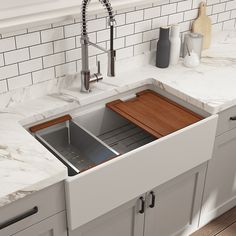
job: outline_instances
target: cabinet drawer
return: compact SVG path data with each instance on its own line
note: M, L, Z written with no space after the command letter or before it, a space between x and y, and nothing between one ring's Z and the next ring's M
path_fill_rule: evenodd
M159 185L164 183L189 170L207 161L211 158L215 137L217 121L218 115L213 115L196 123L136 149L126 153L108 162L104 163L78 175L70 177L66 180L66 198L68 213L68 223L71 231L86 223L133 199L143 193ZM97 124L100 116L96 115L97 123L95 124L102 128L103 126ZM87 118L85 123L89 123Z
M67 235L66 214L64 210L63 212L57 214L42 221L37 224L35 224L32 226L28 228L13 235L14 236L67 236Z
M0 235L5 236L11 235L28 227L48 217L64 210L65 210L64 184L64 183L63 182L57 184L40 191L32 194L10 204L0 208L0 228L1 226Z
M236 106L233 107L228 109L220 113L219 116L218 123L217 134L216 134L217 136L232 129L236 128Z

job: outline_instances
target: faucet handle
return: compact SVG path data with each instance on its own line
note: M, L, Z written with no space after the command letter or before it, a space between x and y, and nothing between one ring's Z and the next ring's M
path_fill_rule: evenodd
M103 77L101 73L101 65L99 60L97 63L97 73L95 73L91 76L90 80L90 84L92 82L98 82L98 81L103 79Z
M96 73L101 74L101 68L100 61L97 62L97 66L98 72Z

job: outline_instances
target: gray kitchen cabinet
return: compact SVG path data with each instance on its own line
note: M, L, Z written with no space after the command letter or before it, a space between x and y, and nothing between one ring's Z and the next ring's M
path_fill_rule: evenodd
M94 220L84 225L73 231L69 231L69 236L128 236L143 236L144 224L144 212L141 210L145 208L145 195L143 195L130 201L102 216L101 216Z
M66 214L64 210L63 212L62 212L42 221L41 222L30 227L13 235L14 236L67 236L66 216Z
M184 236L184 235L188 236L189 234L197 229L200 212L199 211L201 204L202 196L204 185L204 181L206 170L206 163L200 166L191 170L160 186L147 193L146 196L147 202L146 207L147 207L145 215L145 225L144 236L152 236L156 235L165 236L175 236L179 235Z
M197 229L204 183L206 168L206 164L203 164L179 176L168 182L163 184L139 197L86 224L73 231L69 232L69 236L148 236L161 235L159 236L187 235ZM142 212L142 200L144 205L144 212Z
M213 157L209 162L208 165L205 187L203 200L201 214L200 227L206 224L213 219L222 214L228 210L236 205L236 129L233 129L226 132L221 135L216 137L214 152ZM235 121L230 125L231 126L235 125Z
M44 189L28 195L21 199L15 201L0 208L0 236L10 236L25 230L32 226L37 224L42 221L61 212L65 211L65 195L64 182L60 182ZM45 236L46 234L41 234L37 232L38 227L31 231L35 233L30 235L36 235ZM18 234L26 236L28 234ZM65 223L66 225L66 218L64 218ZM56 220L52 222L56 223ZM25 232L31 232L30 230ZM48 235L52 236L53 235L49 234Z

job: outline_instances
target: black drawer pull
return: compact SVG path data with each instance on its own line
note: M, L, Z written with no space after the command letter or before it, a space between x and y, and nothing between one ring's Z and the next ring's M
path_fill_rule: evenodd
M143 214L145 210L145 201L143 197L140 197L141 205L141 209L139 211L140 214Z
M236 121L236 116L232 116L234 117L230 117L231 122L232 121Z
M34 208L18 216L0 224L0 230L2 230L2 229L7 227L20 221L37 213L38 212L38 208L36 205Z
M154 192L152 191L151 190L150 194L152 198L151 199L151 204L149 206L150 208L154 208L155 206L156 197Z

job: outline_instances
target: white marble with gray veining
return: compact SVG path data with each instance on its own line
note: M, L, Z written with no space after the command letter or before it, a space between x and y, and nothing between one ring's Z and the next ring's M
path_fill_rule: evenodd
M166 69L160 69L153 66L152 59L152 55L145 55L136 57L129 60L119 61L117 64L117 74L116 78L104 78L103 82L93 85L93 92L89 94L80 94L78 80L75 75L68 78L60 79L49 81L30 87L14 91L6 94L0 95L0 201L0 207L8 204L27 195L51 185L66 178L67 174L66 168L49 152L40 144L24 129L22 125L26 125L69 112L80 107L121 93L142 85L148 84L152 84L212 114L217 113L232 106L236 105L236 31L222 32L216 36L211 48L204 52L201 65L197 68L191 69L184 67L181 62L176 66L170 67Z

